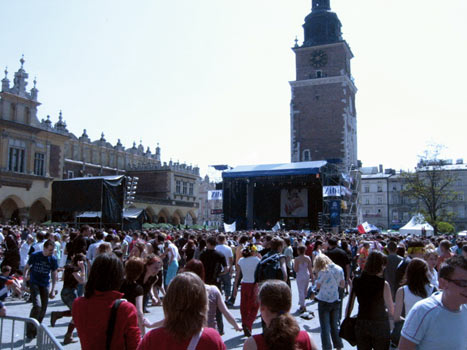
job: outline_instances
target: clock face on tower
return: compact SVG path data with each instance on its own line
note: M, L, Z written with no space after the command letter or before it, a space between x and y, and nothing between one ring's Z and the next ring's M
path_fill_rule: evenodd
M324 67L327 63L328 61L328 57L326 53L322 50L314 50L311 55L310 61L312 66L315 68L320 68Z

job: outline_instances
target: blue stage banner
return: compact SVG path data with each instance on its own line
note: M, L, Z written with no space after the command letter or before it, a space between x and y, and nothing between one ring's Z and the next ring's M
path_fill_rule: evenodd
M331 227L336 227L340 225L341 200L332 200L330 203L330 223Z

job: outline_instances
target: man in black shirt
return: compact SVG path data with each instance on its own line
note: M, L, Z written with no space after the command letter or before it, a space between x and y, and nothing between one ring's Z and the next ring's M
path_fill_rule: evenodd
M205 271L205 283L209 285L216 285L218 288L219 286L218 276L222 270L222 267L226 268L227 264L224 255L217 251L215 249L217 242L216 237L210 235L207 239L206 249L200 256L200 260L203 264ZM218 330L221 335L224 334L222 314L217 308L216 313L216 317L218 328Z
M339 266L343 269L345 278L346 284L350 282L350 260L345 251L337 246L337 239L333 238L328 238L328 249L325 253L335 264Z

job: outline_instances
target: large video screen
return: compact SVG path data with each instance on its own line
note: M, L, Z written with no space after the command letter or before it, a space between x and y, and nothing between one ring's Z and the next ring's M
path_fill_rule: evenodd
M305 188L293 188L289 189L281 189L281 217L308 217L308 190Z

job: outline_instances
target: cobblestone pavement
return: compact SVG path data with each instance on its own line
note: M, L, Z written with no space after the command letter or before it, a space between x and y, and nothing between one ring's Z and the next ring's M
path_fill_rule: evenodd
M315 314L314 318L310 320L305 320L298 316L296 312L298 308L298 295L295 280L292 280L293 304L291 312L296 318L302 329L310 333L321 350L320 329L318 317L317 304L307 300L307 309ZM59 294L56 298L49 301L47 312L43 322L60 342L63 342L67 327L70 318L63 318L59 319L54 327L50 327L50 315L52 311L57 311L66 310L66 307L61 300ZM226 345L227 349L242 349L243 344L246 339L242 332L236 332L229 323L224 319L224 327L225 333L222 337ZM5 303L7 310L7 314L13 316L28 317L31 308L31 304L18 299L8 300ZM3 333L1 349L6 348L10 348L10 342L12 331L11 322L3 322ZM147 308L151 312L144 316L152 322L159 320L163 318L163 311L161 306ZM230 310L241 325L239 305L240 301L240 291L235 304ZM258 316L253 326L253 334L257 334L261 332L261 321ZM21 326L16 324L14 332L16 339L21 339L23 330ZM67 350L76 350L81 348L79 342L63 346ZM24 342L16 340L14 344L14 348L22 348ZM344 349L354 349L344 339ZM57 290L60 291L62 286L62 282L57 283ZM33 341L26 348L31 349L35 348ZM74 338L79 339L75 329ZM346 297L344 305L346 305L347 299ZM353 311L356 312L356 306Z

